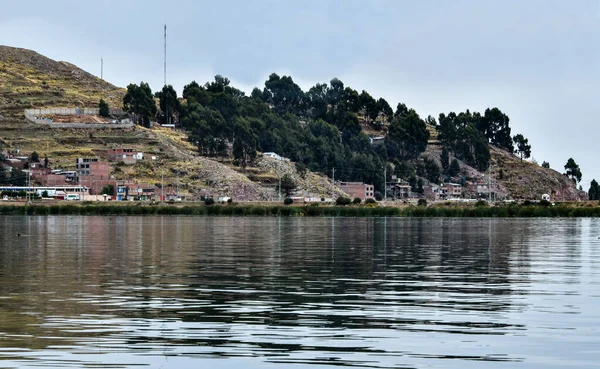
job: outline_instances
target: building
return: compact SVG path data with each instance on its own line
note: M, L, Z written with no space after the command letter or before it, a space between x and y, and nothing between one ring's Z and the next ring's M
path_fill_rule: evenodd
M397 178L397 176L393 175L390 182L386 182L386 186L387 196L391 196L394 200L397 199L401 199L410 197L411 192L412 188L408 182L400 178Z
M285 158L281 156L274 152L266 152L262 154L264 155L262 156L272 158L279 161L291 161L287 158Z
M426 199L434 201L440 199L440 185L431 184L423 187L424 190L423 195L424 195Z
M139 160L143 160L145 155L141 152L134 148L124 148L120 147L122 148L108 149L107 154L108 160L112 162L122 162L128 165L135 164Z
M139 184L134 183L130 181L115 181L116 201L151 201L155 199L156 190L154 186Z
M462 187L460 184L452 183L443 183L439 188L439 198L447 200L448 199L458 199L462 198Z
M104 161L100 161L96 158L78 158L76 161L76 176L75 180L77 183L90 189L90 194L96 195L101 193L102 188L110 184L114 185L114 181L110 175L110 164Z
M374 186L369 184L365 184L362 182L338 182L337 184L340 189L347 194L352 198L356 198L357 197L364 201L368 198L374 198Z

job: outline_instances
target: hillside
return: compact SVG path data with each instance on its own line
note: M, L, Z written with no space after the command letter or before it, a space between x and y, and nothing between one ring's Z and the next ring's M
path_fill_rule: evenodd
M116 179L134 179L141 183L153 185L164 182L192 193L231 196L239 200L261 201L276 198L275 186L280 175L290 174L298 184L298 194L330 197L332 185L330 179L323 175L311 172L299 173L293 163L258 157L242 169L230 158L215 159L199 156L196 147L188 142L188 133L182 130L165 129L155 125L149 128L137 126L126 129L54 129L26 121L23 117L23 109L35 107L95 107L102 97L111 107L120 108L125 90L100 79L69 63L54 61L30 50L0 46L0 146L21 150L26 155L36 150L42 157L48 157L53 168L72 169L77 157L93 157L106 158L107 149L119 146L132 146L159 159L155 161L144 161L132 166L114 166ZM342 147L332 131L337 129L325 123L308 124L301 119L274 114L263 102L252 100L242 106L245 111L257 112L268 118L261 123L255 118L248 124L263 130L258 139L263 145L275 145L264 151L275 151L290 157L297 156L306 158L305 164L320 171L329 171L334 164L342 175L352 172L357 178L348 177L344 180L362 180L373 183L383 178L374 164L378 161L373 152L354 152L346 167L340 168L339 155L347 153L348 147ZM490 145L491 167L485 172L480 172L460 160L462 174L473 180L491 180L497 182L500 196L521 199L539 199L542 193L555 194L557 200L576 200L580 195L569 180L559 173L528 162L522 162L514 155ZM421 155L439 163L441 149L435 127L427 125L430 136L426 151ZM235 96L237 90L228 85L228 80L222 79L206 85L215 90L226 104L233 104L227 94L229 88ZM361 125L362 132L374 137L384 135L388 128L387 123L380 129L373 129L361 116L356 123ZM311 137L312 147L301 141L302 135L311 131L322 136ZM199 99L205 97L206 91L198 85L195 91ZM195 113L202 115L211 110L196 107ZM361 140L358 136L352 145L361 147ZM273 127L261 126L268 122ZM336 187L336 194L342 194Z
M127 129L53 129L26 121L23 117L23 109L35 107L72 107L77 106L96 107L100 98L105 99L111 107L121 107L125 90L112 85L69 63L54 61L31 50L0 46L0 147L19 149L25 156L36 150L42 158L49 157L52 168L73 169L77 157L93 157L106 158L107 149L123 145L135 147L159 158L156 162L145 161L133 166L126 166L116 169L115 177L119 179L135 179L140 183L155 185L161 183L164 175L165 185L179 185L183 191L231 196L239 200L267 200L276 198L275 184L278 169L266 159L257 162L257 166L241 170L229 161L218 161L199 156L182 131L153 127L149 129L138 127ZM311 173L304 180L291 165L281 172L290 172L298 180L299 190L324 195L331 193L331 182L325 177Z
M67 62L57 62L30 50L4 46L0 46L0 110L5 118L21 117L25 108L53 107L70 107L81 106L96 107L101 97L114 107L120 107L124 89L116 87Z

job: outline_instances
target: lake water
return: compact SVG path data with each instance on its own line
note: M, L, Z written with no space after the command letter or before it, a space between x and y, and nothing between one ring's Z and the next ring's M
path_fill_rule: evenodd
M62 217L0 217L0 367L22 368L141 368L315 368L319 367L414 368L598 368L600 356L600 219L507 219L223 218L163 217Z

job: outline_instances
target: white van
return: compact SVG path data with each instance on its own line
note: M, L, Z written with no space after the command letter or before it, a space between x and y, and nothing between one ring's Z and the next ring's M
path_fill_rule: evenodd
M68 201L79 201L80 199L80 194L67 194L64 199Z

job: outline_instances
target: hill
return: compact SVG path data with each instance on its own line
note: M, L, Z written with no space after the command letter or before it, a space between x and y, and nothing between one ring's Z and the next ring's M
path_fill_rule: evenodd
M183 191L229 196L239 200L266 200L276 198L274 187L278 177L278 171L267 159L257 162L255 167L249 166L242 171L228 160L219 161L199 156L194 146L187 142L187 134L179 130L166 129L155 126L149 129L137 126L129 129L57 129L39 125L26 121L23 117L23 110L28 108L85 106L95 108L102 97L113 107L121 107L125 89L114 86L69 63L54 61L31 50L0 46L0 147L18 149L26 156L36 150L42 158L49 157L52 168L73 169L77 157L92 157L107 158L107 149L123 145L131 146L158 157L158 162L141 162L137 165L121 167L114 173L117 179L134 179L141 183L153 185L164 181L165 185L179 185ZM311 174L304 179L291 165L279 171L291 173L298 180L299 190L323 195L330 194L331 182L324 176Z
M6 118L13 118L22 117L25 108L55 107L73 107L78 106L97 107L98 102L101 98L107 101L111 106L120 107L125 90L100 79L70 63L55 61L30 50L5 46L0 46L0 108Z
M318 85L305 93L288 77L270 76L263 91L255 89L250 97L231 86L226 78L219 76L202 87L193 81L184 90L184 106L168 108L172 112L177 111L183 130L164 129L155 124L148 128L137 126L126 129L53 129L23 120L23 109L37 107L96 107L101 97L112 107L121 107L126 90L112 85L69 63L54 61L30 50L0 46L0 145L19 149L26 154L37 151L42 158L47 156L53 168L72 169L77 157L106 157L107 149L122 145L133 146L159 159L115 168L116 179L132 179L151 185L162 183L176 185L193 193L231 196L240 200L266 200L276 198L275 185L281 175L288 173L298 182L298 193L330 196L332 185L330 179L319 172L328 174L336 170L336 179L362 181L375 184L376 188L383 189L383 164L398 155L400 148L369 144L369 137L386 136L393 120L405 116L418 123L420 117L400 103L395 114L384 99L375 100L364 91L360 95L335 78L330 86ZM507 197L537 199L544 193L555 193L560 200L575 200L580 196L571 182L559 173L520 160L512 154L490 144L490 167L483 171L477 170L471 161L459 160L463 177L472 180L494 180L498 185L499 192ZM440 166L441 145L436 128L428 123L424 152L411 159L412 176L427 177L422 172L422 159L428 158ZM290 158L294 162L276 161L247 154L255 148L276 152ZM228 154L217 159L211 143L226 141ZM297 162L310 170L298 172ZM198 155L198 146L210 156ZM416 150L410 144L401 149Z

